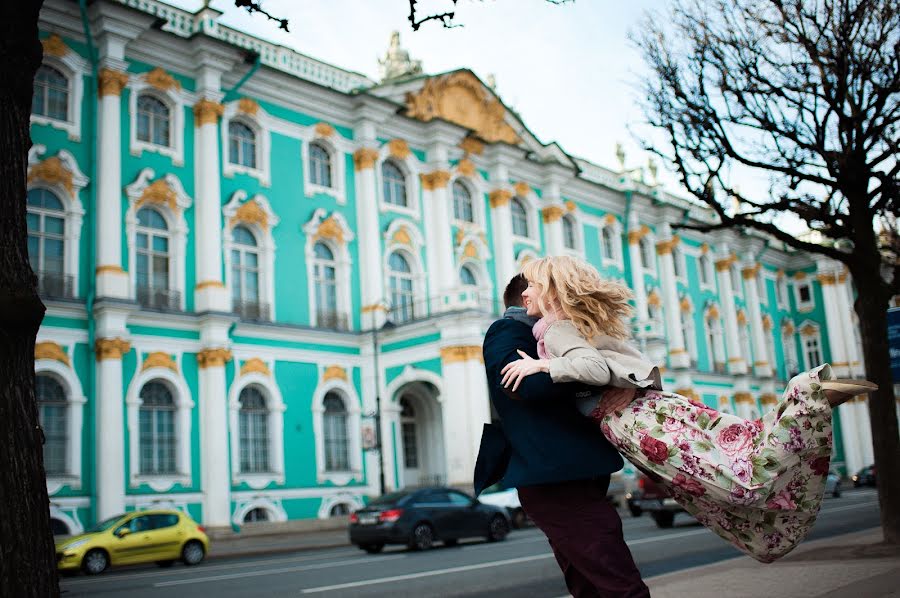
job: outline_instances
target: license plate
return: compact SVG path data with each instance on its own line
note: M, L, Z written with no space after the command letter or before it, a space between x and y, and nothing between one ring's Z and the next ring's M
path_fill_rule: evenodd
M373 525L378 523L378 517L374 515L363 515L359 517L359 523L362 525Z

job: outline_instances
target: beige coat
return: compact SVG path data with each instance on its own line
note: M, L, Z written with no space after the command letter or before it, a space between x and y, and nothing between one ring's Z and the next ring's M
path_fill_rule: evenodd
M549 372L553 382L569 382L576 381L597 386L605 386L662 390L661 378L659 369L647 360L641 353L626 342L607 336L596 337L593 343L587 341L570 320L559 320L549 326L544 336L544 346L549 356Z

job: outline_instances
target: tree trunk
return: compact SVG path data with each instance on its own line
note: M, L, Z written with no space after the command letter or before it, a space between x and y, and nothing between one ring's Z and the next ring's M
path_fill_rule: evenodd
M869 396L868 405L869 409L881 520L885 541L892 544L900 544L900 442L890 361L887 327L887 311L890 300L885 296L880 279L856 278L858 294L855 307L859 320L867 378L879 385L879 390Z
M34 395L34 347L36 335L45 309L36 292L35 278L28 261L25 213L25 176L30 145L29 125L33 79L43 55L38 36L38 17L42 1L3 2L0 11L0 172L0 325L0 480L0 503L5 511L0 520L0 596L43 597L59 595L54 545L49 520L49 505L42 455L43 438Z

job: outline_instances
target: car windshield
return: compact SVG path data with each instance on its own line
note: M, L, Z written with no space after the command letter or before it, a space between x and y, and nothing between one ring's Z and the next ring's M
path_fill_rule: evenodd
M112 527L124 517L124 515L118 515L100 522L93 527L88 530L87 529L87 533L96 533L106 531Z
M404 499L409 495L409 492L395 492L393 493L389 493L375 499L369 503L369 506L376 506L394 504L398 503Z

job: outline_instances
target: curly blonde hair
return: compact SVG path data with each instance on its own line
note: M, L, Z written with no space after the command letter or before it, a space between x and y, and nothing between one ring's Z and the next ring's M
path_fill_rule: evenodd
M553 256L527 262L522 269L522 273L530 283L539 287L541 294L540 309L545 314L551 312L550 305L560 310L576 327L583 336L589 340L600 334L623 340L630 336L626 321L633 311L628 302L632 295L630 289L622 283L603 279L595 268L583 260L568 256Z

